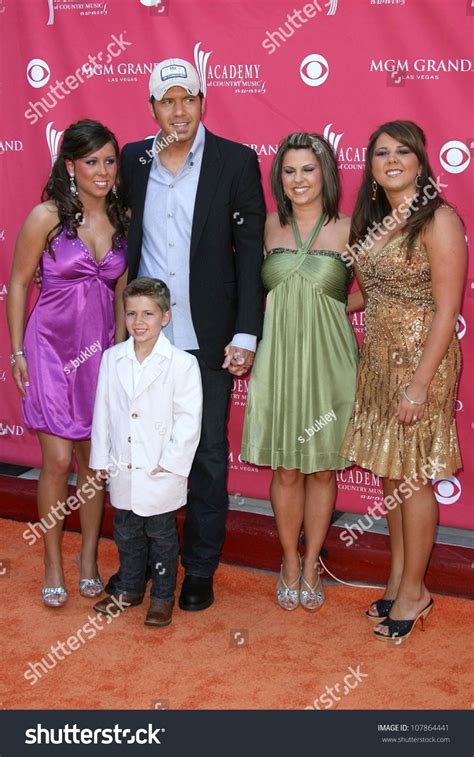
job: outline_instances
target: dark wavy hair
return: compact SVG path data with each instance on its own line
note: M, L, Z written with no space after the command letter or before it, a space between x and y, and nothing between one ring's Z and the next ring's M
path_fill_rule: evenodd
M351 223L350 244L360 244L367 238L368 230L375 224L381 223L385 217L392 213L392 208L383 189L378 185L375 202L371 199L373 191L372 184L374 179L371 166L376 142L382 134L386 134L407 147L417 156L421 167L420 179L416 197L404 228L407 232L405 243L407 260L410 260L416 239L425 225L433 219L435 211L443 204L448 204L438 193L430 200L423 190L434 185L434 176L427 156L425 135L421 128L410 120L395 120L381 125L370 137L367 149L366 164L362 184L359 190Z
M321 134L301 132L291 134L282 140L274 159L271 170L271 189L277 204L277 208L280 224L284 226L289 223L292 213L292 203L285 194L283 189L282 174L283 159L287 151L291 149L308 149L312 151L321 166L323 181L323 212L328 216L328 221L339 218L338 209L340 197L340 184L335 153L327 140Z
M53 241L65 228L68 239L76 238L78 228L82 221L84 209L78 195L73 195L70 190L70 177L65 164L66 160L77 160L97 151L110 142L119 161L119 148L116 136L106 127L95 120L83 119L71 125L64 131L59 152L46 185L42 193L42 201L53 200L57 207L59 222L50 231L47 238L47 248L50 255L54 258ZM112 240L112 249L119 249L123 246L126 235L128 223L120 185L120 177L118 172L115 184L117 195L110 189L105 200L107 216L115 230Z

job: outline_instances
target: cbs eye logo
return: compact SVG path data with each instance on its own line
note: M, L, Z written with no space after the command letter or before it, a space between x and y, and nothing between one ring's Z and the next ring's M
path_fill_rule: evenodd
M300 65L300 75L303 82L309 86L314 87L320 86L327 80L329 73L329 65L327 60L322 55L314 53L306 56L302 61Z
M28 83L35 88L40 88L44 86L48 83L51 74L49 65L43 59L33 59L28 63L26 72Z
M444 169L450 173L455 174L463 172L469 165L471 157L468 146L464 143L458 140L450 140L441 147L439 157L440 162Z
M433 482L433 488L436 499L441 505L451 505L458 501L462 492L462 487L457 477L453 476L446 479L438 479Z

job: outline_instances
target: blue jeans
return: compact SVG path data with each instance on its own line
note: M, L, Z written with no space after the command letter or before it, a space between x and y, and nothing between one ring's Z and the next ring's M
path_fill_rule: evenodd
M152 578L151 599L169 601L173 600L176 585L177 559L179 547L176 520L176 511L145 517L126 510L116 509L114 519L114 537L119 553L120 565L115 592L141 597L145 592L147 563L150 565Z

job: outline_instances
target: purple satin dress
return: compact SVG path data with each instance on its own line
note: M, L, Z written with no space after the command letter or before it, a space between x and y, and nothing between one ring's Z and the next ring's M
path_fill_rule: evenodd
M26 388L26 397L23 403L23 414L26 427L71 440L85 440L90 438L96 387L102 352L113 344L114 332L114 289L117 281L127 268L127 253L125 240L121 249L109 251L99 263L89 249L79 238L69 240L63 230L53 242L55 260L46 250L41 258L42 278L42 289L25 329L24 350L28 366L30 386Z

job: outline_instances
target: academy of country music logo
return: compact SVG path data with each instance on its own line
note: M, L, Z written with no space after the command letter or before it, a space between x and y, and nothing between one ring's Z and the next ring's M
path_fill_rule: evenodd
M382 488L380 477L367 470L361 469L355 466L348 469L336 472L336 477L338 489L355 493L362 499L371 499L383 497Z
M108 3L107 0L47 0L48 18L47 25L53 25L55 20L55 13L65 11L75 11L81 16L90 16L107 15L108 11L107 7Z
M50 154L51 162L53 165L58 155L59 149L59 143L64 131L55 129L53 125L53 120L47 124L46 129L46 140Z
M231 392L231 399L232 405L236 406L240 406L245 408L247 400L248 387L249 381L249 377L242 378L238 377L233 377Z
M363 337L365 333L365 310L352 312L349 316L353 330L356 335Z
M469 146L459 140L449 140L442 145L439 152L439 159L442 166L447 172L454 174L458 174L466 170L470 163L471 158L470 147L474 146L472 141Z
M338 162L339 168L344 169L363 169L365 166L367 146L355 146L351 144L345 144L342 139L345 132L338 133L333 127L332 121L324 126L323 135L329 143L332 146Z
M465 74L471 72L473 68L472 60L467 58L452 58L448 59L440 58L429 58L403 59L391 58L383 59L371 59L369 70L372 73L382 73L396 78L398 83L408 80L438 80L446 75Z
M338 161L339 167L343 169L363 169L365 165L365 160L367 147L362 145L358 146L347 144L342 140L344 132L337 133L333 127L333 123L327 123L322 132L324 136L333 148ZM266 157L272 158L277 154L279 143L243 143L247 146L254 150L259 158Z
M250 63L237 60L230 62L209 62L214 51L205 51L200 49L202 42L197 42L194 47L194 62L200 78L202 92L205 97L208 87L230 90L237 94L264 94L266 90L266 80L262 79L261 70L261 63L254 62Z
M437 479L433 481L433 488L437 502L443 505L451 505L455 503L460 499L462 492L462 487L459 480L456 476L452 476L445 479Z

